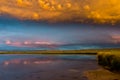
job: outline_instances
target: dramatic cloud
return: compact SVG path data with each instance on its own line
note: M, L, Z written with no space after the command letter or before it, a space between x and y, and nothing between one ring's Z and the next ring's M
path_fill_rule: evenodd
M0 0L0 13L3 14L7 14L18 18L21 19L43 20L43 21L45 20L49 22L69 21L79 22L83 22L88 23L86 22L93 21L95 23L109 23L114 24L120 21L120 1L118 0Z

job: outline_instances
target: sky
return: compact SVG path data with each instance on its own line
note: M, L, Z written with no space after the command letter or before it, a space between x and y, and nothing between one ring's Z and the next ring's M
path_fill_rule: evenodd
M54 50L52 49L61 50L70 50L87 49L106 48L120 48L120 18L120 4L119 6L120 1L118 0L96 0L46 0L1 0L0 3L0 50Z

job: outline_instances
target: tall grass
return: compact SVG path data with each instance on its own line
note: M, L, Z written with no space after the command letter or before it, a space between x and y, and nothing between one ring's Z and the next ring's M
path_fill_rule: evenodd
M120 72L120 52L118 51L111 51L109 52L99 52L98 55L98 64L111 71L115 71Z

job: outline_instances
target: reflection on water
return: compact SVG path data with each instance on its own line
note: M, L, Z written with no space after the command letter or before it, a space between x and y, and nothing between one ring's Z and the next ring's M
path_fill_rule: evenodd
M51 63L55 61L56 61L60 60L58 61L63 60L72 60L87 59L95 59L95 56L91 55L93 56L87 55L0 55L0 60L1 58L0 62L4 65L7 66L11 64L19 64L23 65L21 64L28 65L33 64L31 65L38 64L44 64Z
M44 60L32 59L28 60L30 59L22 59L24 60L20 59L12 59L14 60L3 61L3 65L7 66L13 64L11 65L18 64L24 65L23 64L25 65L34 64L32 65L37 64L43 64L52 63L52 60Z
M10 65L11 64L22 64L20 65L25 64L23 65L34 64L32 65L37 64L44 64L51 63L55 61L56 61L60 60L58 61L63 60L74 60L89 59L95 59L96 58L95 55L0 55L0 63L1 63L6 66Z
M92 69L96 69L97 68L96 57L97 56L91 55L10 55L6 54L8 55L0 55L0 80L51 80L49 79L54 78L54 80L74 80L74 78L80 80L87 80L82 77L82 72L86 70Z

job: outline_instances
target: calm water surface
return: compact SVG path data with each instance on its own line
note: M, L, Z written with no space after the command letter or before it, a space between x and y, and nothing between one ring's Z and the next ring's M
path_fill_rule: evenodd
M96 56L94 55L33 55L35 54L31 55L11 55L5 54L7 55L0 55L0 80L87 80L87 79L83 74L84 71L91 70L99 68L98 67L96 60Z

